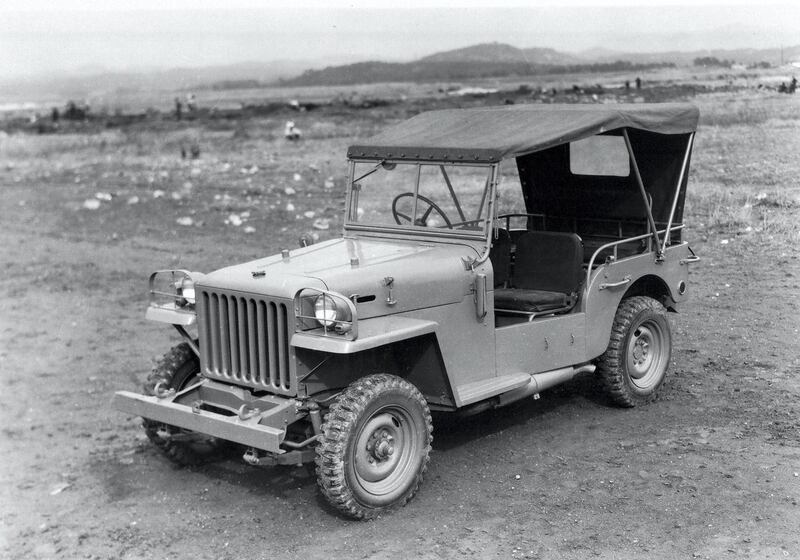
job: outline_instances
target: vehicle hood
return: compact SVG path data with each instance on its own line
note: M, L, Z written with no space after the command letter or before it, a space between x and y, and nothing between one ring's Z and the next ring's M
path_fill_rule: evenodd
M316 288L337 292L348 297L358 295L358 317L364 318L457 302L472 291L472 274L463 267L463 257L477 257L477 250L466 244L442 243L364 238L342 238L291 251L287 259L276 255L221 269L206 275L197 282L198 287L251 293L280 298L292 298L301 288ZM393 278L391 294L386 284L386 278Z

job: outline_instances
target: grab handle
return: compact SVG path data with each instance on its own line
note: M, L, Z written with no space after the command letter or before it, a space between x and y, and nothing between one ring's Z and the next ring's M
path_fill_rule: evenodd
M601 283L599 286L599 290L603 290L606 289L619 287L627 284L631 282L631 276L629 275L617 282L609 283Z

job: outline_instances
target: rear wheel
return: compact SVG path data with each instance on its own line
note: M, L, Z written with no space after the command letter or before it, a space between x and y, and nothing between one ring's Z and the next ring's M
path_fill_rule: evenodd
M204 463L220 457L228 442L205 435L150 420L144 418L144 427L147 437L164 455L177 464L186 466ZM174 347L163 356L148 377L143 387L145 394L154 395L158 392L173 389L177 392L199 381L200 366L199 360L188 344L182 343Z
M617 310L607 351L598 359L598 374L605 391L616 404L627 407L632 407L652 400L665 378L671 355L672 345L671 329L666 315L666 309L654 299L644 296L634 296L623 300Z
M317 450L317 479L322 492L332 505L348 516L356 518L371 518L386 510L404 505L414 496L420 485L429 460L432 438L432 424L430 412L423 396L412 384L394 375L378 374L360 379L349 386L329 409L322 426L323 435Z

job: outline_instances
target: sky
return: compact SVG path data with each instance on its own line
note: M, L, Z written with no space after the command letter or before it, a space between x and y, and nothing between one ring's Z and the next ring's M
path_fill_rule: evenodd
M601 48L620 51L700 50L706 48L766 48L800 44L800 3L787 1L767 5L733 1L723 2L706 1L688 6L673 2L617 0L614 4L586 1L534 2L459 0L454 2L406 0L402 3L361 0L295 0L291 2L268 2L251 0L59 0L4 0L0 5L0 79L95 71L138 71L228 64L249 61L298 60L320 65L369 60L405 61L441 51L494 40L520 47L549 47L572 53Z

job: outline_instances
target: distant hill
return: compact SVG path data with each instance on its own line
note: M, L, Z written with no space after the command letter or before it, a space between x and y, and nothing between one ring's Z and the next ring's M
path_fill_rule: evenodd
M280 81L280 85L290 86L346 85L385 82L456 80L530 75L550 73L591 72L637 70L672 65L658 62L633 63L621 60L597 62L547 48L534 48L522 49L502 43L489 43L438 53L408 63L390 63L373 61L308 70L297 77Z
M522 49L506 44L494 42L475 45L463 48L438 53L418 59L417 63L451 63L484 62L537 65L548 64L577 64L587 62L586 59L557 51L551 48L542 48L538 47Z
M433 54L407 63L390 63L373 61L307 70L297 77L281 80L278 85L291 86L348 85L385 82L456 80L547 74L619 71L636 71L669 66L691 66L695 59L706 57L736 62L747 65L765 62L775 66L800 59L800 46L783 48L783 58L780 49L714 49L685 52L675 51L648 53L618 52L601 48L588 50L575 54L561 52L554 49L538 47L522 49L508 44L494 42L480 44Z
M279 60L267 62L246 62L224 65L129 72L109 71L101 67L87 67L69 73L0 82L0 101L39 101L49 103L59 99L81 99L119 92L166 92L208 89L237 89L282 86L350 85L386 82L430 82L547 74L617 71L635 71L668 65L691 66L695 59L704 57L750 64L765 62L775 65L800 61L800 45L768 49L717 49L644 53L617 51L601 48L587 50L577 53L567 53L544 47L520 48L508 44L493 42L435 53L410 62L367 61L341 65L348 59L327 60L328 67L318 60Z

